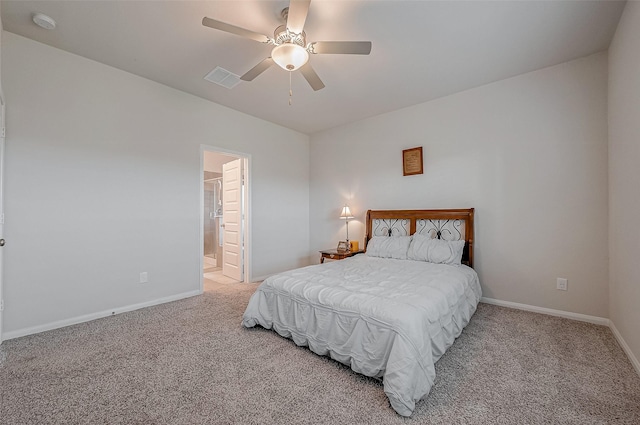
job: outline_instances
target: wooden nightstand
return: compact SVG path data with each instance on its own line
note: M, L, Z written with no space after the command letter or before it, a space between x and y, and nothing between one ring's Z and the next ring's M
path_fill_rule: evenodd
M364 252L364 250L350 251L342 252L344 251L337 251L336 249L327 250L319 251L321 254L321 263L323 263L326 258L334 260L341 260L355 255Z

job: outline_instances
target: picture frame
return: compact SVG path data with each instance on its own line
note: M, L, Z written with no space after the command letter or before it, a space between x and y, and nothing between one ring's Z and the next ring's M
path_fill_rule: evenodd
M347 252L350 250L350 246L348 242L346 241L339 241L336 250L339 252Z
M423 151L422 147L415 147L417 148L406 149L402 151L403 165L403 176L423 174Z

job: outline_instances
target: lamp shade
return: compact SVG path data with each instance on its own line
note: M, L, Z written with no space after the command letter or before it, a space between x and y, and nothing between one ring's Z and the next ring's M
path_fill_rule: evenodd
M341 219L350 219L354 218L351 212L349 207L346 204L343 208L341 213L340 216Z
M275 63L285 70L292 71L296 70L308 62L309 55L305 48L293 43L285 43L275 47L272 51L271 56Z

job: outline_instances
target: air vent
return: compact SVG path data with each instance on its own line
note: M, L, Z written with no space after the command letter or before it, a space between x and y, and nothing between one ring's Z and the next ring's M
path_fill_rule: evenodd
M234 87L241 82L240 76L234 74L229 71L218 66L206 75L204 79L211 82L222 86L226 88L230 89Z

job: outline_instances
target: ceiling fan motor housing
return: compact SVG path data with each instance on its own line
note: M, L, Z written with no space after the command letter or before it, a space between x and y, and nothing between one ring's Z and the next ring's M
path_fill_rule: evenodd
M294 33L288 30L285 25L280 25L274 32L274 43L277 45L288 43L296 44L304 48L306 47L306 34L304 31L299 34Z

